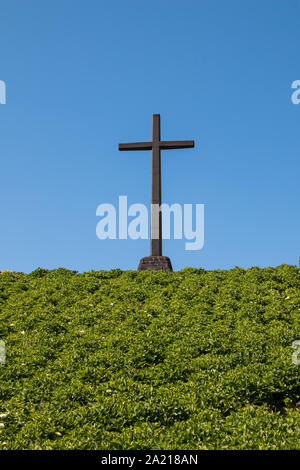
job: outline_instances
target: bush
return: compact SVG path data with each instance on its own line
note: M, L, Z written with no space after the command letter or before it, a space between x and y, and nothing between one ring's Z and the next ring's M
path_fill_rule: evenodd
M6 342L7 364L0 367L0 420L4 425L0 430L0 449L300 449L299 435L300 411L294 406L299 399L299 366L292 364L292 342L300 338L300 276L297 267L284 265L276 268L255 268L208 272L201 269L188 268L176 273L122 271L79 273L61 269L50 271L39 269L28 275L20 273L3 273L0 277L0 339Z

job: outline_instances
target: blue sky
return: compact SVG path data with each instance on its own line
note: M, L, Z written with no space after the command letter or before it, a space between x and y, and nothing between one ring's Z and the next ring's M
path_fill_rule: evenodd
M51 269L61 266L82 271L117 268L136 269L140 258L149 254L149 242L144 240L99 240L96 236L96 209L99 203L117 204L119 195L127 195L129 203L150 203L151 152L118 152L117 142L151 140L152 113L161 113L163 140L195 139L195 149L162 152L163 201L167 203L205 203L205 245L201 251L185 251L185 240L164 241L164 254L170 256L175 270L190 266L209 269L287 264L297 264L300 253L299 187L300 151L300 106L291 103L292 82L300 78L300 0L112 0L108 2L100 0L10 0L0 2L0 34L1 48L0 79L7 83L7 103L0 106L1 193L0 268L28 272L39 267Z

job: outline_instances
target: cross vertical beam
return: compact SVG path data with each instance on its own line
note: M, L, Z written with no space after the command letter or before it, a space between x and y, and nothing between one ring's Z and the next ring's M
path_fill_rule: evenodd
M151 201L151 233L150 248L151 256L142 259L140 263L139 270L151 269L156 270L162 269L172 271L170 259L162 256L162 215L160 210L161 202L161 150L167 150L189 148L194 148L194 140L172 141L161 141L160 130L160 114L153 114L152 121L152 141L141 142L123 143L119 143L119 151L126 151L152 150Z
M153 114L152 129L152 167L151 190L151 229L150 252L150 256L162 256L162 217L160 209L161 203L161 162L160 139L160 114Z

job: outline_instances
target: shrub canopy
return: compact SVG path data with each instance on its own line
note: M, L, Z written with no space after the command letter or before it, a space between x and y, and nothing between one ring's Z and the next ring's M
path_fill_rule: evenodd
M207 272L202 269L187 268L177 273L121 271L117 270L78 274L64 269L50 271L39 269L29 274L4 272L0 274L0 339L6 343L7 360L5 365L0 365L0 416L0 449L300 449L300 411L295 405L300 396L299 379L300 367L292 363L292 343L300 338L300 274L296 267L284 265L276 268L255 268Z

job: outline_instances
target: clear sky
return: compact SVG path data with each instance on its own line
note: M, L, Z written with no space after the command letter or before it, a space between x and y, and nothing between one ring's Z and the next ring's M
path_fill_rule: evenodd
M1 203L0 208L0 268L28 272L39 267L51 269L60 266L81 271L118 268L136 269L140 258L149 254L149 242L144 240L99 240L96 236L96 209L99 203L117 204L119 195L127 195L129 203L150 203L151 152L118 152L117 143L151 139L152 113L161 113L163 140L195 139L195 149L162 152L163 201L167 203L205 203L205 245L201 251L185 251L185 240L164 241L164 254L170 256L175 270L190 266L209 269L287 264L297 264L300 253L299 182L300 156L300 105L291 104L292 82L300 78L300 0L22 0L2 0L0 4L0 40L1 46L0 79L6 81L7 103L0 106Z

